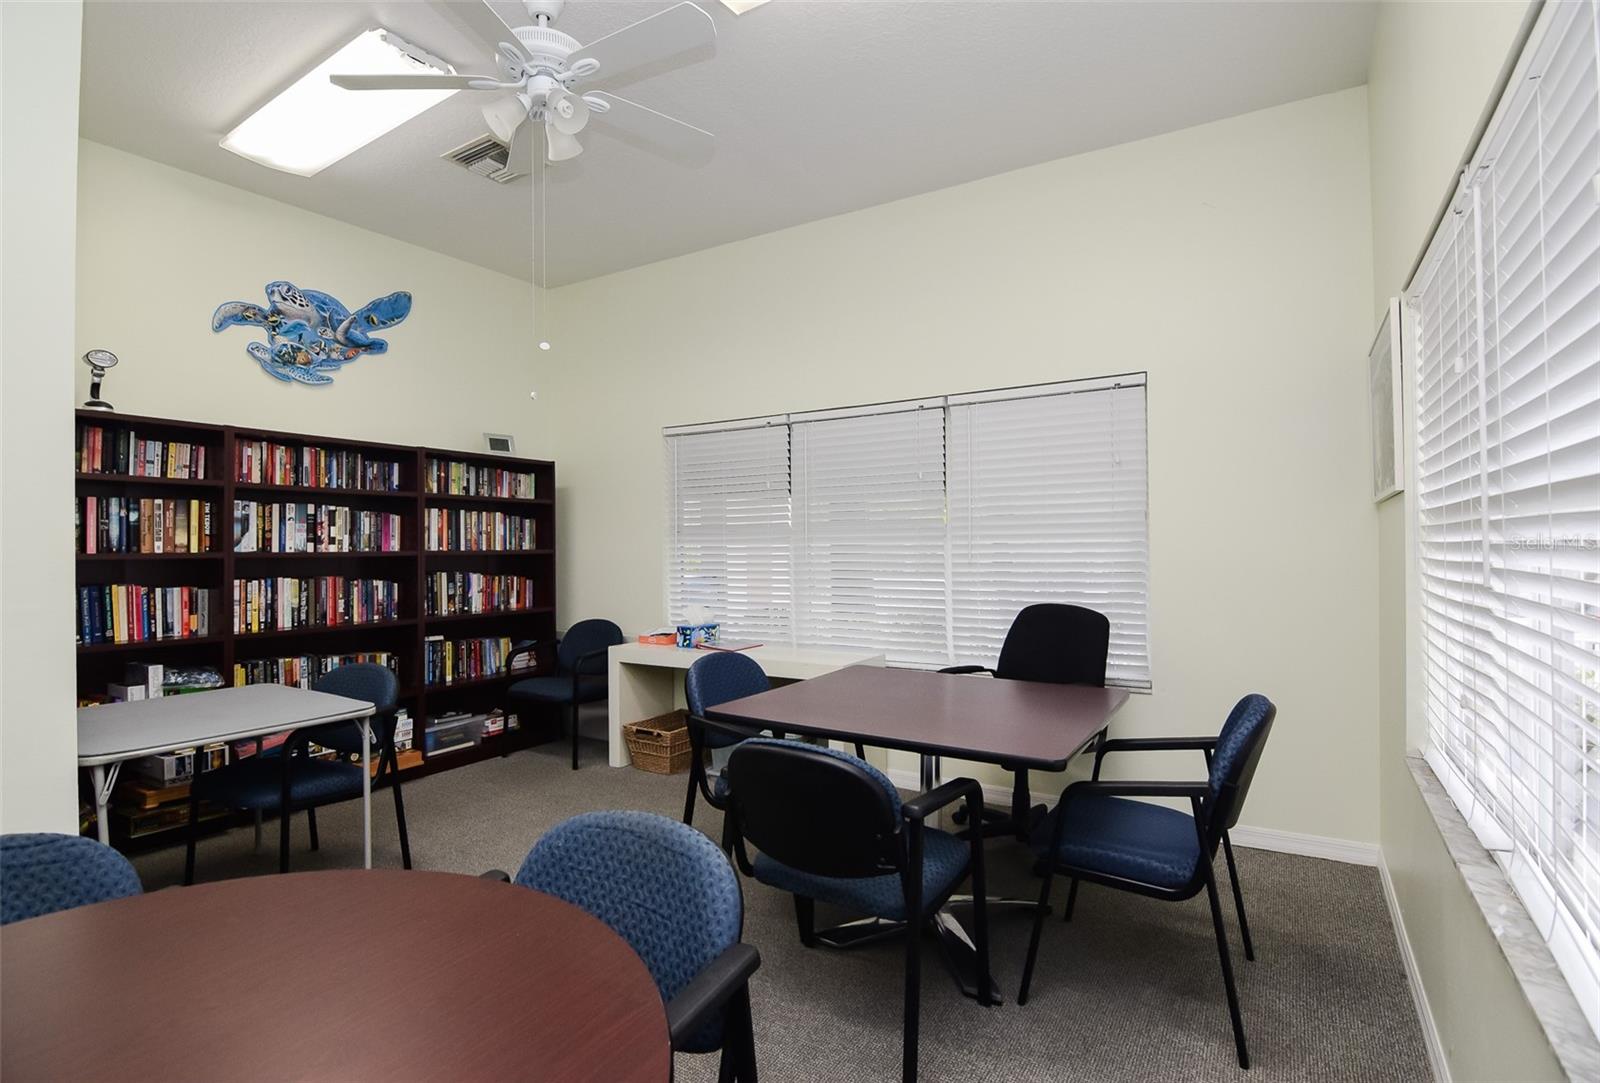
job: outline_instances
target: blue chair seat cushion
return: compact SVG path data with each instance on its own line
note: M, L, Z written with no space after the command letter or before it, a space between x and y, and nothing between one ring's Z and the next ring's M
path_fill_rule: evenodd
M282 757L254 757L214 770L201 773L196 780L196 791L200 799L239 808L274 810L280 805L283 763ZM325 760L297 757L290 768L291 803L295 805L313 804L359 796L362 788L362 772L359 765Z
M550 703L573 703L573 682L570 674L523 679L509 686L508 696ZM596 702L607 698L606 682L596 676L584 676L578 683L577 703Z
M816 875L795 869L759 853L752 864L755 878L764 884L805 897L835 905L849 912L903 921L906 913L903 885L899 873L889 873L875 877L843 878ZM971 853L970 843L941 830L927 828L924 833L923 878L922 894L927 914L935 909L934 903L965 877Z
M1067 804L1067 823L1056 856L1057 864L1164 888L1177 889L1189 884L1197 871L1200 851L1193 818L1184 812L1138 800L1098 795L1076 797ZM1048 849L1060 807L1043 820L1033 835L1034 852L1043 859Z

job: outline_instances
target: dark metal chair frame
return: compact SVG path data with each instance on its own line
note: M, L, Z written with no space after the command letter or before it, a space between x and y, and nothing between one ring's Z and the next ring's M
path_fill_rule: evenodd
M928 817L959 800L974 818L982 816L982 786L972 778L956 778L902 803L899 818L877 778L858 764L798 742L737 745L729 763L730 781L727 821L733 825L733 849L740 870L751 877L755 872L745 849L746 838L785 865L821 876L850 879L898 874L904 892L906 944L902 1073L905 1081L917 1078L922 939L920 935L961 882L959 878L935 898L923 900L924 827ZM989 1007L989 953L983 839L971 834L968 873L972 881L975 947L980 969L979 1002ZM775 799L775 790L756 781L762 773L814 776L801 787L817 797L818 807L808 810L762 808L761 801ZM795 893L794 899L799 937L807 948L821 943L814 927L815 900ZM779 760L776 766L764 769L761 760ZM758 837L746 835L753 819ZM722 723L706 722L713 727L729 729Z
M1236 821L1277 709L1270 705L1252 747L1242 759L1237 770L1214 790L1209 782L1099 780L1100 761L1108 751L1197 749L1203 751L1209 768L1219 737L1199 737L1123 739L1102 742L1096 753L1095 778L1068 785L1058 804L1048 849L1039 863L1043 881L1017 1001L1020 1006L1027 1002L1053 878L1057 873L1068 875L1072 881L1064 920L1070 920L1079 880L1168 901L1184 901L1205 890L1209 904L1239 1065L1248 1070L1249 1056L1213 866L1219 843L1224 846L1247 959L1254 959L1228 833ZM1185 883L1176 887L1161 886L1063 863L1057 858L1072 799L1087 795L1187 799L1190 803L1199 855L1195 874Z

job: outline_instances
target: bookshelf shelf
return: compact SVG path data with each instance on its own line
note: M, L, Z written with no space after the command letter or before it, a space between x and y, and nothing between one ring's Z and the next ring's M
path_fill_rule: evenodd
M76 472L76 497L144 499L181 496L204 502L221 521L215 535L221 551L173 553L77 553L75 563L79 587L132 584L154 587L197 586L213 590L212 635L77 646L79 697L103 696L109 683L123 683L125 665L141 662L214 666L231 682L235 664L276 658L386 651L397 656L402 703L412 715L418 749L430 715L451 708L487 709L499 705L507 683L546 672L545 668L438 686L424 685L425 642L432 636L467 637L514 628L517 637L548 646L556 634L556 551L552 544L525 551L426 550L424 525L429 508L517 512L536 520L539 541L556 538L555 463L469 451L413 446L79 410L79 430L102 429L105 448L115 433L203 448L205 478L176 478L96 472ZM327 576L398 581L401 619L234 634L231 607L234 580ZM399 551L284 553L233 551L232 511L236 501L333 505L400 516ZM298 456L307 448L328 453L326 461L389 463L374 476L397 485L393 490L237 481L243 455L259 463L263 442ZM441 572L520 576L532 581L533 608L421 617L429 577ZM434 460L532 474L537 500L427 492L430 465ZM519 733L489 739L495 750L446 754L403 769L402 780L455 768L544 738L544 718L526 718ZM293 460L321 468L321 456ZM182 839L182 830L165 831L168 842ZM140 845L163 844L159 837L145 837Z

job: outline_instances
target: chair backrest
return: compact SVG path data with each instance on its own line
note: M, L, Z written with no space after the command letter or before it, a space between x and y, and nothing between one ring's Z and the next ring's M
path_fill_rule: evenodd
M579 658L592 652L625 642L625 638L619 627L612 621L603 619L587 619L575 623L567 631L558 644L557 651L558 670L562 673L571 673ZM598 675L606 672L603 661L585 672Z
M763 853L787 866L818 875L838 877L876 876L899 869L904 862L900 796L891 781L874 767L847 752L775 738L750 738L737 745L726 769L731 807L739 833Z
M1017 615L1007 633L995 670L995 676L1006 679L1052 683L1104 686L1109 644L1110 621L1100 612L1079 606L1054 603L1041 603L1025 607Z
M1212 755L1209 782L1212 795L1207 817L1208 832L1214 848L1223 831L1232 828L1237 821L1276 713L1276 707L1266 696L1250 693L1238 701L1225 722Z
M583 814L564 821L541 838L526 857L514 882L563 899L599 918L630 944L649 970L663 997L668 1002L716 957L739 940L742 930L742 898L737 876L724 853L709 838L689 826L652 813L633 811L603 811Z
M374 731L383 745L391 740L395 709L398 701L399 683L396 674L387 666L375 663L349 663L337 667L317 679L312 687L316 691L372 702L378 708L372 718ZM318 744L346 753L359 753L361 749L360 728L354 721L319 727L310 735Z
M134 867L120 853L90 838L52 833L19 833L0 836L0 925L102 901L142 894L142 886Z
M771 686L766 674L755 660L741 653L724 651L707 653L689 668L685 680L686 701L690 715L702 716L713 707L733 700L767 691ZM702 737L705 747L720 748L739 742L739 736L707 727L699 727L704 730Z

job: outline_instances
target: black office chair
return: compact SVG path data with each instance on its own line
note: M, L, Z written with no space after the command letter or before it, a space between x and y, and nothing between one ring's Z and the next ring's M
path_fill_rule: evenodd
M359 724L353 721L297 730L278 749L208 771L196 773L190 786L188 830L186 834L185 885L193 883L201 801L258 812L279 811L279 872L290 871L290 821L294 810L306 809L311 850L319 849L315 807L362 796L362 764L310 758L307 746L312 742L345 754L361 754L362 738ZM378 768L373 787L391 777L404 868L411 869L411 857L394 742L395 713L398 697L398 679L389 667L372 663L349 663L332 670L315 681L314 690L374 703L376 710L368 722L378 743Z
M742 869L759 881L793 894L801 943L815 945L814 902L819 899L856 913L906 922L906 965L903 1044L903 1079L917 1078L922 929L970 872L981 1003L990 1004L990 979L982 839L975 834L966 841L924 824L929 815L961 798L975 817L982 811L981 787L975 780L959 777L904 803L890 780L865 761L842 751L772 738L753 737L736 746L727 765L729 815L733 823L735 851ZM746 838L761 851L752 864L743 848Z
M574 623L556 643L557 671L555 675L529 678L510 684L506 696L519 706L520 713L526 718L531 707L561 706L565 708L571 735L571 769L579 768L578 708L581 704L605 700L608 694L607 654L610 647L625 642L624 635L615 623L604 619L589 619ZM517 656L535 649L535 644L523 643L515 646L506 659L508 670Z
M1201 749L1207 752L1210 772L1203 782L1084 780L1070 785L1034 840L1044 877L1017 1002L1026 1004L1054 874L1169 901L1185 901L1203 890L1207 893L1240 1068L1250 1066L1213 867L1217 847L1237 820L1275 715L1276 707L1265 697L1254 693L1237 702L1217 738L1185 738L1120 741L1114 746L1123 749ZM1191 813L1128 798L1139 797L1188 799ZM1229 868L1247 946L1248 933L1230 849Z
M939 672L949 674L988 673L999 679L1104 687L1109 645L1110 623L1104 615L1085 607L1045 602L1023 608L1015 618L1004 641L996 666L964 665L945 668ZM1044 805L1032 806L1027 769L1003 764L1014 776L1012 807L1009 814L999 809L986 809L985 822L979 830L986 836L1013 834L1025 840L1044 813ZM965 822L959 811L954 821Z

